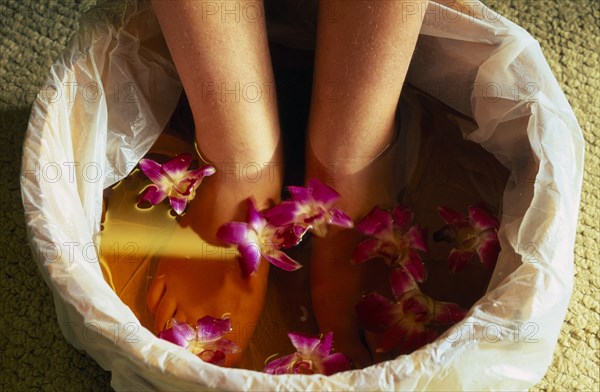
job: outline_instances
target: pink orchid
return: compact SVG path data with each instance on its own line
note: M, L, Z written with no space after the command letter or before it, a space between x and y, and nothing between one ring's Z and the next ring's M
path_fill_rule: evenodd
M166 162L162 165L150 159L142 159L139 163L142 172L154 183L145 189L141 196L141 201L146 201L154 205L161 203L168 196L170 204L175 212L179 215L183 213L188 202L192 200L195 196L195 192L201 183L203 178L215 174L215 167L207 165L195 170L187 171L193 159L190 154L185 153L177 156Z
M312 337L297 333L289 333L288 335L297 352L271 361L264 367L264 372L275 375L282 374L319 374L330 375L339 372L349 370L352 365L348 357L341 353L331 353L333 342L333 333L330 332L321 339L317 337Z
M396 285L393 281L400 271L407 270L417 281L422 282L426 276L426 270L418 251L428 252L425 240L425 231L418 225L411 225L414 215L409 208L399 205L389 212L376 207L356 225L356 229L362 233L372 237L360 243L353 252L352 262L358 264L374 258L380 257L393 268L399 270L391 273L392 286Z
M185 348L206 362L218 365L223 365L227 354L238 353L240 349L235 342L222 338L225 334L232 331L231 321L225 318L221 319L214 318L210 316L205 316L197 321L196 328L175 319L171 319L171 327L163 331L159 334L159 338L163 339Z
M466 313L462 308L453 303L437 301L422 293L408 272L403 272L404 277L397 279L404 282L404 286L393 289L397 300L393 301L377 293L368 294L356 305L356 310L359 321L364 328L369 331L383 334L379 345L376 349L377 352L387 352L394 348L404 353L413 351L424 345L433 341L439 336L439 327L453 324L463 319ZM398 298L397 293L402 293Z
M497 234L498 233L499 221L481 205L476 205L468 208L468 217L450 207L442 206L438 208L439 214L446 223L446 226L434 233L434 240L439 241L445 241L455 245L449 255L448 262L452 271L458 271L466 266L471 260L474 254L477 253L481 262L488 268L492 269L495 265L500 251L500 246Z
M218 229L217 238L226 243L236 245L240 254L239 262L242 273L246 278L257 272L262 256L272 264L286 271L293 271L301 268L301 265L279 249L288 248L298 243L300 239L294 236L289 226L279 227L273 225L265 219L263 215L257 209L254 201L251 197L248 201L248 222L230 222L223 225Z
M277 226L293 225L296 236L301 237L305 232L309 230L319 237L324 237L327 233L327 225L330 224L342 227L349 228L353 227L353 222L351 218L338 208L333 207L334 203L342 196L332 188L315 179L308 180L308 187L292 186L287 187L293 199L281 203L268 211L267 216L270 222Z

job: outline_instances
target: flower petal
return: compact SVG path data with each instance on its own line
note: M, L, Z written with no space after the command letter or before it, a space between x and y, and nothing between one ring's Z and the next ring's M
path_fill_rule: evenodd
M258 232L264 228L266 221L261 213L257 209L255 200L251 197L247 199L248 209L248 225Z
M357 245L353 252L351 262L354 264L358 264L379 256L377 252L382 242L377 239L372 238L363 241Z
M486 233L484 238L481 242L477 249L477 253L480 259L484 266L490 269L494 268L496 264L500 250L501 250L496 230L491 230Z
M153 205L156 205L160 203L167 197L167 193L161 190L155 185L149 185L143 192L140 197L140 201L146 201Z
M179 215L181 215L184 211L186 207L188 200L188 198L184 196L169 196L169 201L171 206L175 212Z
M140 168L145 175L155 184L161 184L162 180L166 177L162 169L160 164L150 159L141 159L139 163Z
M162 170L169 175L173 177L179 176L188 169L190 165L192 160L192 156L188 153L184 153L176 156L166 162L162 166Z
M297 230L295 225L290 224L285 226L279 227L275 230L274 239L274 243L277 243L280 249L287 249L293 247L297 245L301 242L303 236L306 232L306 229L299 227Z
M248 233L248 224L243 222L230 222L222 225L217 231L217 238L221 241L225 243L232 244L240 244L246 241Z
M285 374L291 373L291 366L299 356L297 353L292 354L275 359L266 364L263 370L263 372L274 375Z
M407 207L401 205L398 205L393 209L392 213L393 225L403 230L407 229L411 223L414 217L413 212Z
M308 188L311 194L312 199L325 205L329 206L333 203L340 198L340 194L332 188L313 178L308 181Z
M341 353L334 353L323 358L321 362L321 366L323 374L328 376L336 373L352 369L352 363L349 358L345 355Z
M198 339L203 342L212 340L219 339L225 334L232 330L231 323L230 319L220 319L209 316L205 316L197 320L197 327Z
M402 309L405 314L412 314L415 319L420 320L425 320L429 318L431 310L433 306L434 301L429 297L419 291L420 292L413 292L408 295L404 298L400 302Z
M421 282L425 280L427 272L424 264L419 255L415 250L409 249L407 259L404 265L406 269L412 276L416 281Z
M471 206L468 210L469 215L469 219L471 223L478 231L482 231L486 229L499 227L499 221L488 211L484 207L477 205Z
M425 229L417 225L411 227L408 231L407 236L412 247L416 249L424 252L428 252L428 248L426 242L427 233Z
M299 209L299 204L295 201L285 201L271 208L270 210L266 211L264 215L268 222L274 226L285 226L294 222L297 213Z
M329 332L323 336L320 342L315 348L314 352L321 357L325 357L325 356L329 355L333 347L333 332Z
M287 189L290 193L293 200L301 202L306 202L310 200L311 199L310 194L310 192L308 188L299 186L288 186Z
M438 212L441 217L444 221L444 222L448 224L452 224L466 219L465 215L447 206L441 206L439 207L438 208Z
M465 267L470 261L474 255L474 251L470 250L466 250L452 249L449 255L448 260L449 266L451 271L455 272L459 271Z
M393 268L390 273L390 282L393 294L394 294L395 298L399 298L405 293L418 287L412 274L406 269L402 267Z
M279 250L272 250L267 254L262 255L272 264L277 267L286 271L294 271L302 267L302 265L290 257L284 252Z
M180 322L175 319L171 319L171 327L159 333L159 338L163 339L182 347L186 348L191 340L195 339L196 335L196 330L186 323Z
M254 243L244 243L238 245L238 249L240 256L238 259L239 265L242 272L242 276L247 277L251 276L257 271L260 264L261 258L261 253L258 244Z
M205 350L198 354L198 357L204 361L205 362L220 366L224 365L226 356L224 352L219 350Z
M291 332L287 334L293 345L300 354L310 355L320 343L320 338L300 333Z
M356 224L356 229L360 232L367 235L372 236L376 236L380 233L386 231L392 231L392 217L388 212L383 210L378 207L374 207L368 215L364 217L361 221Z
M329 223L338 226L348 228L352 228L354 225L353 220L345 213L339 209L335 208L331 208L329 211Z
M215 175L216 171L215 167L210 165L205 165L197 169L187 172L185 178L193 178L199 180L201 180L205 177Z
M447 302L435 301L431 318L434 323L443 325L452 324L461 321L465 317L467 312L463 308L458 305L454 303Z
M438 333L432 330L422 329L415 329L417 330L412 330L407 333L407 336L399 347L398 347L401 352L405 353L409 353L414 351L434 341L438 337Z
M240 347L234 342L228 339L221 338L221 339L216 340L207 345L207 349L217 350L221 351L226 354L237 353L241 351Z
M396 313L398 305L387 298L375 292L369 294L362 298L356 306L356 311L359 322L366 330L374 332L383 332L397 321L397 315Z
M409 338L409 332L406 328L402 323L398 323L393 325L386 329L382 336L377 348L376 347L376 352L382 353L387 352L397 346L402 342Z

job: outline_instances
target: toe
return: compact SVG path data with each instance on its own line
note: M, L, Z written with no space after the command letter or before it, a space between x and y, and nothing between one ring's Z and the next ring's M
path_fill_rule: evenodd
M154 278L154 279L148 291L147 296L147 304L149 309L152 314L156 313L157 308L166 290L165 279L165 275L161 275Z
M173 318L177 310L177 305L176 301L172 298L164 296L160 302L157 308L155 318L155 332L159 333L164 330L167 323L171 318Z

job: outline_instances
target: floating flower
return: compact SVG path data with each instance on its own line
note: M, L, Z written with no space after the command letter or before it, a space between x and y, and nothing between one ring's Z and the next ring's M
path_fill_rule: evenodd
M438 208L438 212L447 225L435 232L433 238L437 241L445 241L455 245L449 255L448 262L452 271L458 271L468 264L476 252L484 266L491 269L495 266L500 250L500 246L497 234L499 225L499 221L481 205L476 205L468 208L468 217L450 207L442 206Z
M271 361L265 365L264 372L270 374L319 374L330 375L339 372L349 370L352 365L348 357L341 353L335 353L331 354L333 342L333 332L330 332L321 339L317 337L312 337L297 333L289 333L288 335L297 352Z
M248 198L248 222L230 222L223 225L218 229L217 238L226 243L236 245L240 254L239 261L242 273L246 278L257 272L262 256L272 264L286 271L293 271L299 269L301 265L280 250L297 244L300 240L293 235L290 226L277 227L269 223L257 209L253 198Z
M183 213L188 202L192 200L195 196L195 192L201 183L203 178L215 174L215 167L207 165L195 170L187 171L193 159L190 154L185 153L177 156L166 162L162 165L150 159L143 159L138 163L142 171L154 184L146 188L142 194L140 200L148 202L154 206L160 203L168 196L170 204L175 212L179 214Z
M386 352L396 348L401 352L406 353L413 351L434 340L439 336L439 327L453 324L463 319L466 313L462 308L453 303L436 301L426 295L415 285L402 293L400 297L393 301L377 293L371 293L364 297L356 306L357 317L362 326L369 331L383 334L376 350L378 352Z
M353 227L353 222L351 218L338 208L333 207L333 204L342 196L332 188L315 179L308 180L308 187L292 186L288 187L292 199L284 202L273 208L266 214L270 222L277 226L293 225L296 236L301 237L305 232L309 230L319 237L324 237L327 233L327 225L330 224L342 227L349 228Z
M402 271L407 270L417 281L422 282L426 275L426 270L418 251L428 252L425 240L425 231L417 225L411 225L413 218L413 213L409 208L399 205L389 212L376 207L356 225L356 229L362 233L372 237L360 243L353 252L352 262L356 264L375 258L380 257L391 267L399 270L391 273L392 286L396 285L392 282Z
M222 337L227 333L232 331L230 320L225 318L219 319L210 316L206 316L197 320L197 325L195 329L186 323L180 322L175 319L171 319L171 327L163 331L159 334L159 338L163 339L185 348L206 362L218 365L223 365L225 360L225 355L239 352L240 350L236 343Z

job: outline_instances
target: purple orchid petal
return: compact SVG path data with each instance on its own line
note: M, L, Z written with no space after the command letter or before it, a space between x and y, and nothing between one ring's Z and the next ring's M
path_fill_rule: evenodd
M350 370L352 367L352 363L348 357L341 353L334 353L323 358L321 362L321 366L323 374L328 376L340 372Z
M400 205L398 205L393 209L392 214L393 224L402 230L406 230L410 225L414 217L413 212L407 207Z
M406 328L402 323L398 323L386 329L382 336L377 348L376 347L376 352L380 353L384 353L389 351L400 344L402 342L409 338L409 332Z
M156 205L160 203L167 197L167 193L161 190L155 185L150 185L145 189L140 197L140 201L144 201L148 202L153 205Z
M477 253L481 261L485 267L492 270L495 266L501 249L496 230L489 230L485 235L484 239L483 239L477 249Z
M274 242L279 244L279 249L287 249L293 247L297 245L301 242L303 235L308 231L304 228L300 227L291 224L281 227L277 227L274 237Z
M346 228L352 228L354 225L353 221L349 216L339 209L335 208L331 208L329 211L330 217L329 222L330 224Z
M412 274L406 269L402 267L392 269L390 273L390 282L393 294L395 298L399 298L405 293L418 287Z
M186 175L186 178L193 178L198 180L202 180L205 177L215 175L216 171L215 167L210 165L205 165L197 169L189 171Z
M258 231L262 229L266 223L266 221L263 216L256 207L256 201L251 197L247 199L248 209L248 222L249 226Z
M426 230L417 225L411 227L408 231L407 235L409 240L412 247L416 249L428 253L428 248L426 242L426 236L427 238Z
M313 365L312 361L306 360L302 360L295 362L292 366L292 373L295 374L299 374L310 375L315 374L315 370L313 369Z
M291 272L296 270L302 267L302 265L290 257L282 251L278 250L273 250L266 254L262 255L273 265L283 270Z
M379 256L377 252L382 242L377 239L368 239L363 241L357 245L353 252L351 262L354 264L358 264Z
M200 184L200 180L199 180L195 178L185 178L178 182L179 183L173 187L177 193L178 193L182 196L189 196Z
M396 307L399 306L387 298L377 293L370 293L360 300L356 307L356 311L359 322L366 330L378 333L385 331L387 329L397 321Z
M261 258L261 252L258 244L254 243L244 243L237 246L240 256L238 259L239 265L243 276L248 277L252 275L257 271L260 264Z
M435 301L433 309L432 320L434 323L442 325L453 324L460 321L465 317L467 312L461 307L455 303Z
M165 176L165 174L162 169L160 164L150 159L142 159L139 163L140 168L145 175L155 184L160 184Z
M248 234L248 224L243 222L230 222L222 225L217 231L217 238L221 241L225 243L238 245L245 242Z
M415 250L409 249L408 252L408 257L406 262L404 266L408 272L412 275L415 280L419 282L423 282L425 280L427 272L424 264L419 255Z
M306 202L310 200L311 198L309 189L305 187L297 186L288 186L287 188L290 193L293 200L301 202Z
M432 330L421 329L416 329L418 330L413 330L408 333L406 338L398 348L401 352L405 353L409 353L418 349L434 341L438 337L438 333Z
M499 228L499 221L491 214L484 208L478 205L469 207L468 211L469 215L469 219L474 228L480 231L491 228Z
M464 215L457 211L447 206L441 206L438 208L438 212L441 217L444 221L445 223L449 224L453 224L462 221L466 219L465 215Z
M470 262L475 252L471 250L466 250L452 249L449 255L448 260L449 266L451 271L454 272L460 271L462 269Z
M310 355L320 343L320 338L300 333L291 332L287 334L293 345L300 354Z
M175 319L171 319L171 327L161 332L158 337L162 339L166 340L179 346L186 348L191 340L193 340L196 336L196 330L186 323L180 322Z
M285 226L290 224L294 222L298 209L298 203L295 201L285 201L273 207L264 214L264 215L268 222L274 226Z
M323 357L327 356L330 354L333 347L333 332L328 332L328 333L324 335L319 344L315 347L314 351L318 356Z
M312 199L325 205L329 206L333 203L340 198L340 194L332 188L313 178L308 181L308 188L311 193Z
M418 320L425 320L428 318L431 311L430 307L433 303L431 299L423 294L419 292L420 293L413 293L402 299L401 302L402 309L405 314L411 314Z
M205 316L197 320L197 327L198 339L203 342L212 340L219 339L224 335L232 330L231 323L230 319L219 319L209 316Z
M286 374L291 373L291 366L296 360L300 356L296 353L275 359L266 364L263 370L264 372L269 374L274 375Z
M186 207L188 201L187 197L171 196L169 196L169 201L171 206L175 212L179 215L181 215L184 211Z
M240 347L234 342L228 339L221 338L207 345L207 349L216 350L221 351L226 354L230 354L237 353L241 351Z
M176 156L166 162L162 166L162 170L171 176L179 175L187 170L191 164L192 158L191 154L185 153Z
M361 221L356 224L356 229L360 232L367 235L372 236L377 236L378 233L390 231L392 230L392 223L393 223L391 215L386 211L383 210L378 207L374 207L368 215L364 217Z
M205 350L198 354L199 358L208 363L210 363L218 366L222 366L224 365L226 356L225 353L219 350Z

